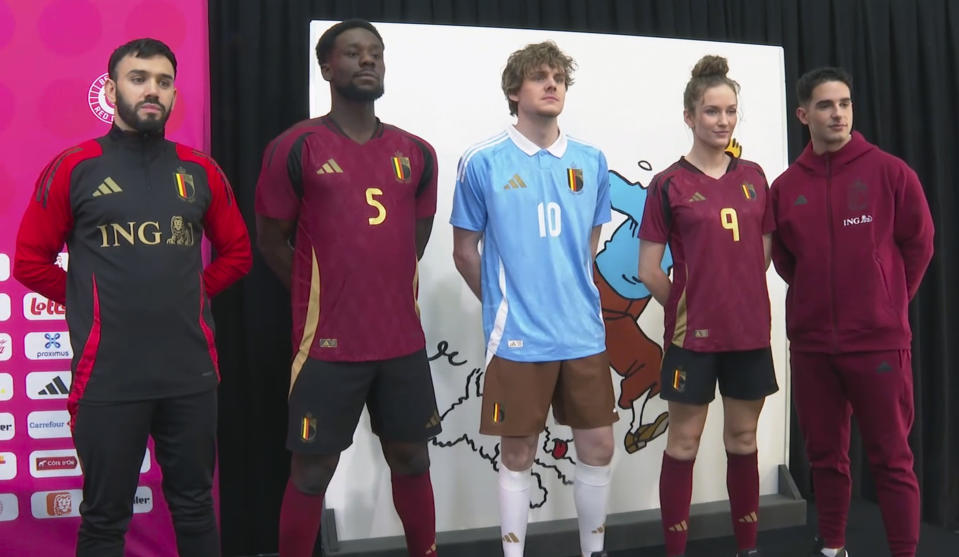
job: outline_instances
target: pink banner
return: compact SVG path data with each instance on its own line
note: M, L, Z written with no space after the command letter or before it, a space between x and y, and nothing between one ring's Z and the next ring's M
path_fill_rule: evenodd
M73 555L75 545L82 480L68 428L65 405L70 383L70 346L62 307L26 290L10 276L15 240L20 219L40 170L59 152L81 141L107 133L113 110L101 93L110 52L127 40L148 36L165 41L178 57L177 102L167 126L167 137L209 152L209 88L207 4L193 0L0 0L0 205L0 549L1 555ZM151 445L141 468L141 479L134 503L134 515L126 541L127 556L159 557L176 555L171 521L160 487L161 476Z

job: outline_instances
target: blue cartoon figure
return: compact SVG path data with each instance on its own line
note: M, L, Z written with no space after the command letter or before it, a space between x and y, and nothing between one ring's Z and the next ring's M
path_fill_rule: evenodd
M647 189L638 183L631 183L615 171L610 171L610 192L612 208L628 217L614 232L597 256L594 277L599 290L607 337L607 350L612 368L621 378L618 406L631 412L631 420L623 445L629 454L644 448L648 442L663 434L668 426L668 415L665 411L648 423L643 423L643 412L647 401L660 392L659 380L662 348L639 327L638 320L651 299L651 294L638 277L639 240L638 235L647 195ZM672 265L671 254L667 247L662 264L667 274ZM643 161L639 165L649 171L648 164Z

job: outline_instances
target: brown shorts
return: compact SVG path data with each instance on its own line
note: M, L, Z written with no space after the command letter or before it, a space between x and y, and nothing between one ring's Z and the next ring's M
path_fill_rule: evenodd
M554 417L558 423L577 429L589 429L609 425L618 420L608 359L606 351L587 357L563 361L543 362L518 362L493 356L485 372L480 433L501 436L522 436L537 435L544 430L548 411L552 403Z

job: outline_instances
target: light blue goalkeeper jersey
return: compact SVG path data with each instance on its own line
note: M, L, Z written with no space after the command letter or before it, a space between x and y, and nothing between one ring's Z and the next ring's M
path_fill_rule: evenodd
M592 228L611 220L608 170L604 154L597 148L562 134L549 148L541 149L512 127L468 149L459 162L451 220L453 227L483 232L482 255L482 289L483 321L487 344L487 361L494 355L514 361L533 362L565 360L589 356L605 350L605 334L598 291L592 280L593 266L590 239Z

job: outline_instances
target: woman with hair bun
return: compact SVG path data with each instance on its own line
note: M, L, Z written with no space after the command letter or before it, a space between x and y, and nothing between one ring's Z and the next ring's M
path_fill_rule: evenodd
M727 59L717 56L704 56L695 66L684 93L684 119L694 138L690 152L652 179L640 231L639 277L665 310L665 350L661 371L661 397L668 401L670 423L660 479L660 501L667 556L683 556L686 545L694 463L709 408L718 382L724 409L724 443L727 455L727 485L739 557L759 557L756 547L759 491L756 433L758 419L766 397L778 390L770 347L770 306L765 277L769 262L774 219L768 204L768 185L760 166L726 153L737 122L739 85L727 76ZM673 256L673 278L666 275L660 265L667 243Z

